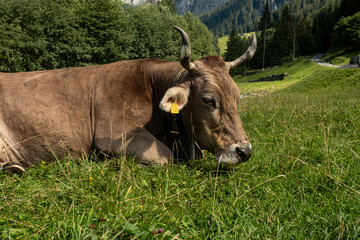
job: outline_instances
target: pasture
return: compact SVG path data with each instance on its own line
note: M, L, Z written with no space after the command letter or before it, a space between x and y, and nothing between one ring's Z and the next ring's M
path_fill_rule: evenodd
M224 36L226 37L222 37L218 39L218 44L220 51L220 55L223 56L225 54L227 47L228 36Z
M94 155L78 159L68 156L56 159L51 163L30 168L24 176L0 174L0 239L356 239L360 237L360 69L335 69L319 66L306 59L301 59L266 72L244 78L235 78L241 90L250 93L269 92L262 96L252 96L242 99L239 110L243 124L253 146L254 154L248 162L233 167L218 164L210 153L206 158L187 162L175 162L167 166L155 168L140 168L133 160L120 156L101 161ZM284 81L260 83L242 83L246 80L285 71L287 75Z

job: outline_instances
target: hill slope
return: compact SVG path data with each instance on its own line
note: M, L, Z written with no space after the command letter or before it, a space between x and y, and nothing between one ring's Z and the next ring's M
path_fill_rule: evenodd
M230 0L222 5L218 7L214 10L206 13L201 17L202 22L211 30L217 35L222 36L230 31L233 25L236 27L239 32L249 32L255 30L260 16L266 2L262 0ZM272 0L270 5L272 10L274 10L278 7L283 5L284 0Z
M0 216L0 239L7 239L210 239L306 239L335 239L339 238L358 239L360 232L360 210L358 206L360 199L360 120L360 69L331 69L320 66L304 58L261 74L269 74L286 71L288 75L284 81L272 83L275 87L291 80L293 84L261 97L247 97L240 101L239 112L245 129L253 145L254 152L250 161L232 167L219 165L211 155L203 159L186 162L175 161L167 166L141 168L131 160L122 156L101 160L95 156L79 159L70 156L63 160L57 159L52 162L29 168L24 176L0 174L1 199ZM265 83L241 83L240 88L258 86ZM246 79L236 79L239 83ZM274 87L268 86L268 91Z
M236 30L241 33L254 31L257 30L257 24L264 8L265 2L264 0L229 0L224 4L220 5L214 9L202 15L201 18L202 22L206 24L209 29L213 31L215 35L221 36L228 34L233 26L235 26ZM291 11L299 18L302 17L311 16L319 12L320 9L331 4L334 5L339 4L340 0L292 0L287 2L289 2ZM273 13L273 18L277 19L280 13L281 8L286 1L284 0L270 0L270 9Z
M282 66L276 67L268 71L260 72L253 75L244 77L238 76L234 77L234 79L238 84L243 93L255 93L259 92L278 93L303 93L307 94L337 92L346 92L348 93L360 91L360 69L346 69L321 66L307 58L302 58L292 62L283 64ZM280 74L282 73L286 73L285 80L281 81L265 82L258 82L248 83L247 81L265 76L276 74Z
M188 11L192 12L195 15L200 15L208 11L210 11L216 7L223 4L227 2L229 0L174 0L178 14L183 14Z

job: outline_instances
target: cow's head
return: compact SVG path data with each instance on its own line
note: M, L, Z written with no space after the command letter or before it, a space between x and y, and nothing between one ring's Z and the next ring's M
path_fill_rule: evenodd
M182 115L184 124L189 134L195 133L196 142L203 148L215 154L217 160L223 163L234 164L240 163L248 160L252 154L252 148L242 125L237 109L240 99L240 92L236 84L229 74L229 70L237 66L252 57L256 50L256 37L253 35L250 46L246 52L240 57L232 62L226 62L219 56L204 57L193 62L190 61L190 41L185 31L178 27L174 28L180 32L182 39L182 47L180 63L188 72L190 76L173 87L167 90L160 104L160 108L170 113L170 104L175 101L178 105Z

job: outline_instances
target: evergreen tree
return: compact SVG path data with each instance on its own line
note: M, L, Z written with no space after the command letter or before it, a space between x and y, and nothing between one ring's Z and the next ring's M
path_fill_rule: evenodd
M333 6L327 6L329 7L324 8L314 17L313 26L313 32L315 44L315 49L319 52L324 52L328 50L330 46L331 41L330 36L338 18L338 17L335 10Z
M221 5L210 12L201 16L202 22L207 25L209 29L213 31L216 35L227 34L231 31L233 25L236 31L240 30L237 27L241 25L244 32L255 31L261 10L261 6L264 0L253 0L249 1L239 0L228 0L225 4Z
M294 57L291 55L293 54L294 34L294 16L290 12L290 8L288 4L289 3L285 3L281 12L280 19L275 28L275 32L270 44L272 49L271 60L271 65L277 65L289 60Z
M229 62L234 60L238 58L245 50L246 52L246 47L247 41L244 41L246 40L240 38L239 34L235 31L235 27L233 26L228 39L227 43L227 47L226 51L224 55L224 60ZM242 65L230 71L232 75L241 73L245 68L245 67L246 66Z
M340 15L341 17L345 17L353 15L358 12L360 11L360 0L341 0L340 7Z
M264 9L264 10L262 13L260 20L258 24L258 29L260 32L260 36L258 42L258 52L261 52L262 54L262 68L263 70L265 66L266 52L266 45L268 37L267 30L272 27L272 21L270 9L268 0L265 4Z
M225 53L224 56L225 61L232 61L236 59L237 57L237 53L236 53L239 49L239 37L235 30L235 27L233 26L231 31L230 32L227 42L227 48Z
M263 12L262 13L260 19L258 23L258 31L261 31L262 34L268 29L272 27L272 16L270 10L269 3L270 2L266 1Z
M301 18L298 24L297 25L297 40L299 48L300 54L301 55L305 55L310 54L314 52L314 37L312 33L312 21L309 17L307 18Z

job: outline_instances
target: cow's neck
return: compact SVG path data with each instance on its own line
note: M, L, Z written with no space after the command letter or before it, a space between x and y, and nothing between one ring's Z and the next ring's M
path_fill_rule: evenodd
M193 144L187 133L185 128L183 122L181 114L176 115L176 129L174 129L173 121L173 117L170 113L166 113L159 109L160 118L162 122L161 126L162 130L162 136L155 136L160 140L166 139L163 141L173 152L175 158L188 159L194 159L194 149ZM165 69L162 69L154 74L151 78L154 97L154 104L158 107L161 100L165 94L168 89L179 84L181 82L185 81L188 76L188 72L178 64L170 65ZM172 134L171 131L176 131L180 134ZM157 123L158 128L160 123ZM176 142L178 144L173 144ZM176 147L178 148L176 152ZM179 153L177 157L177 153Z

